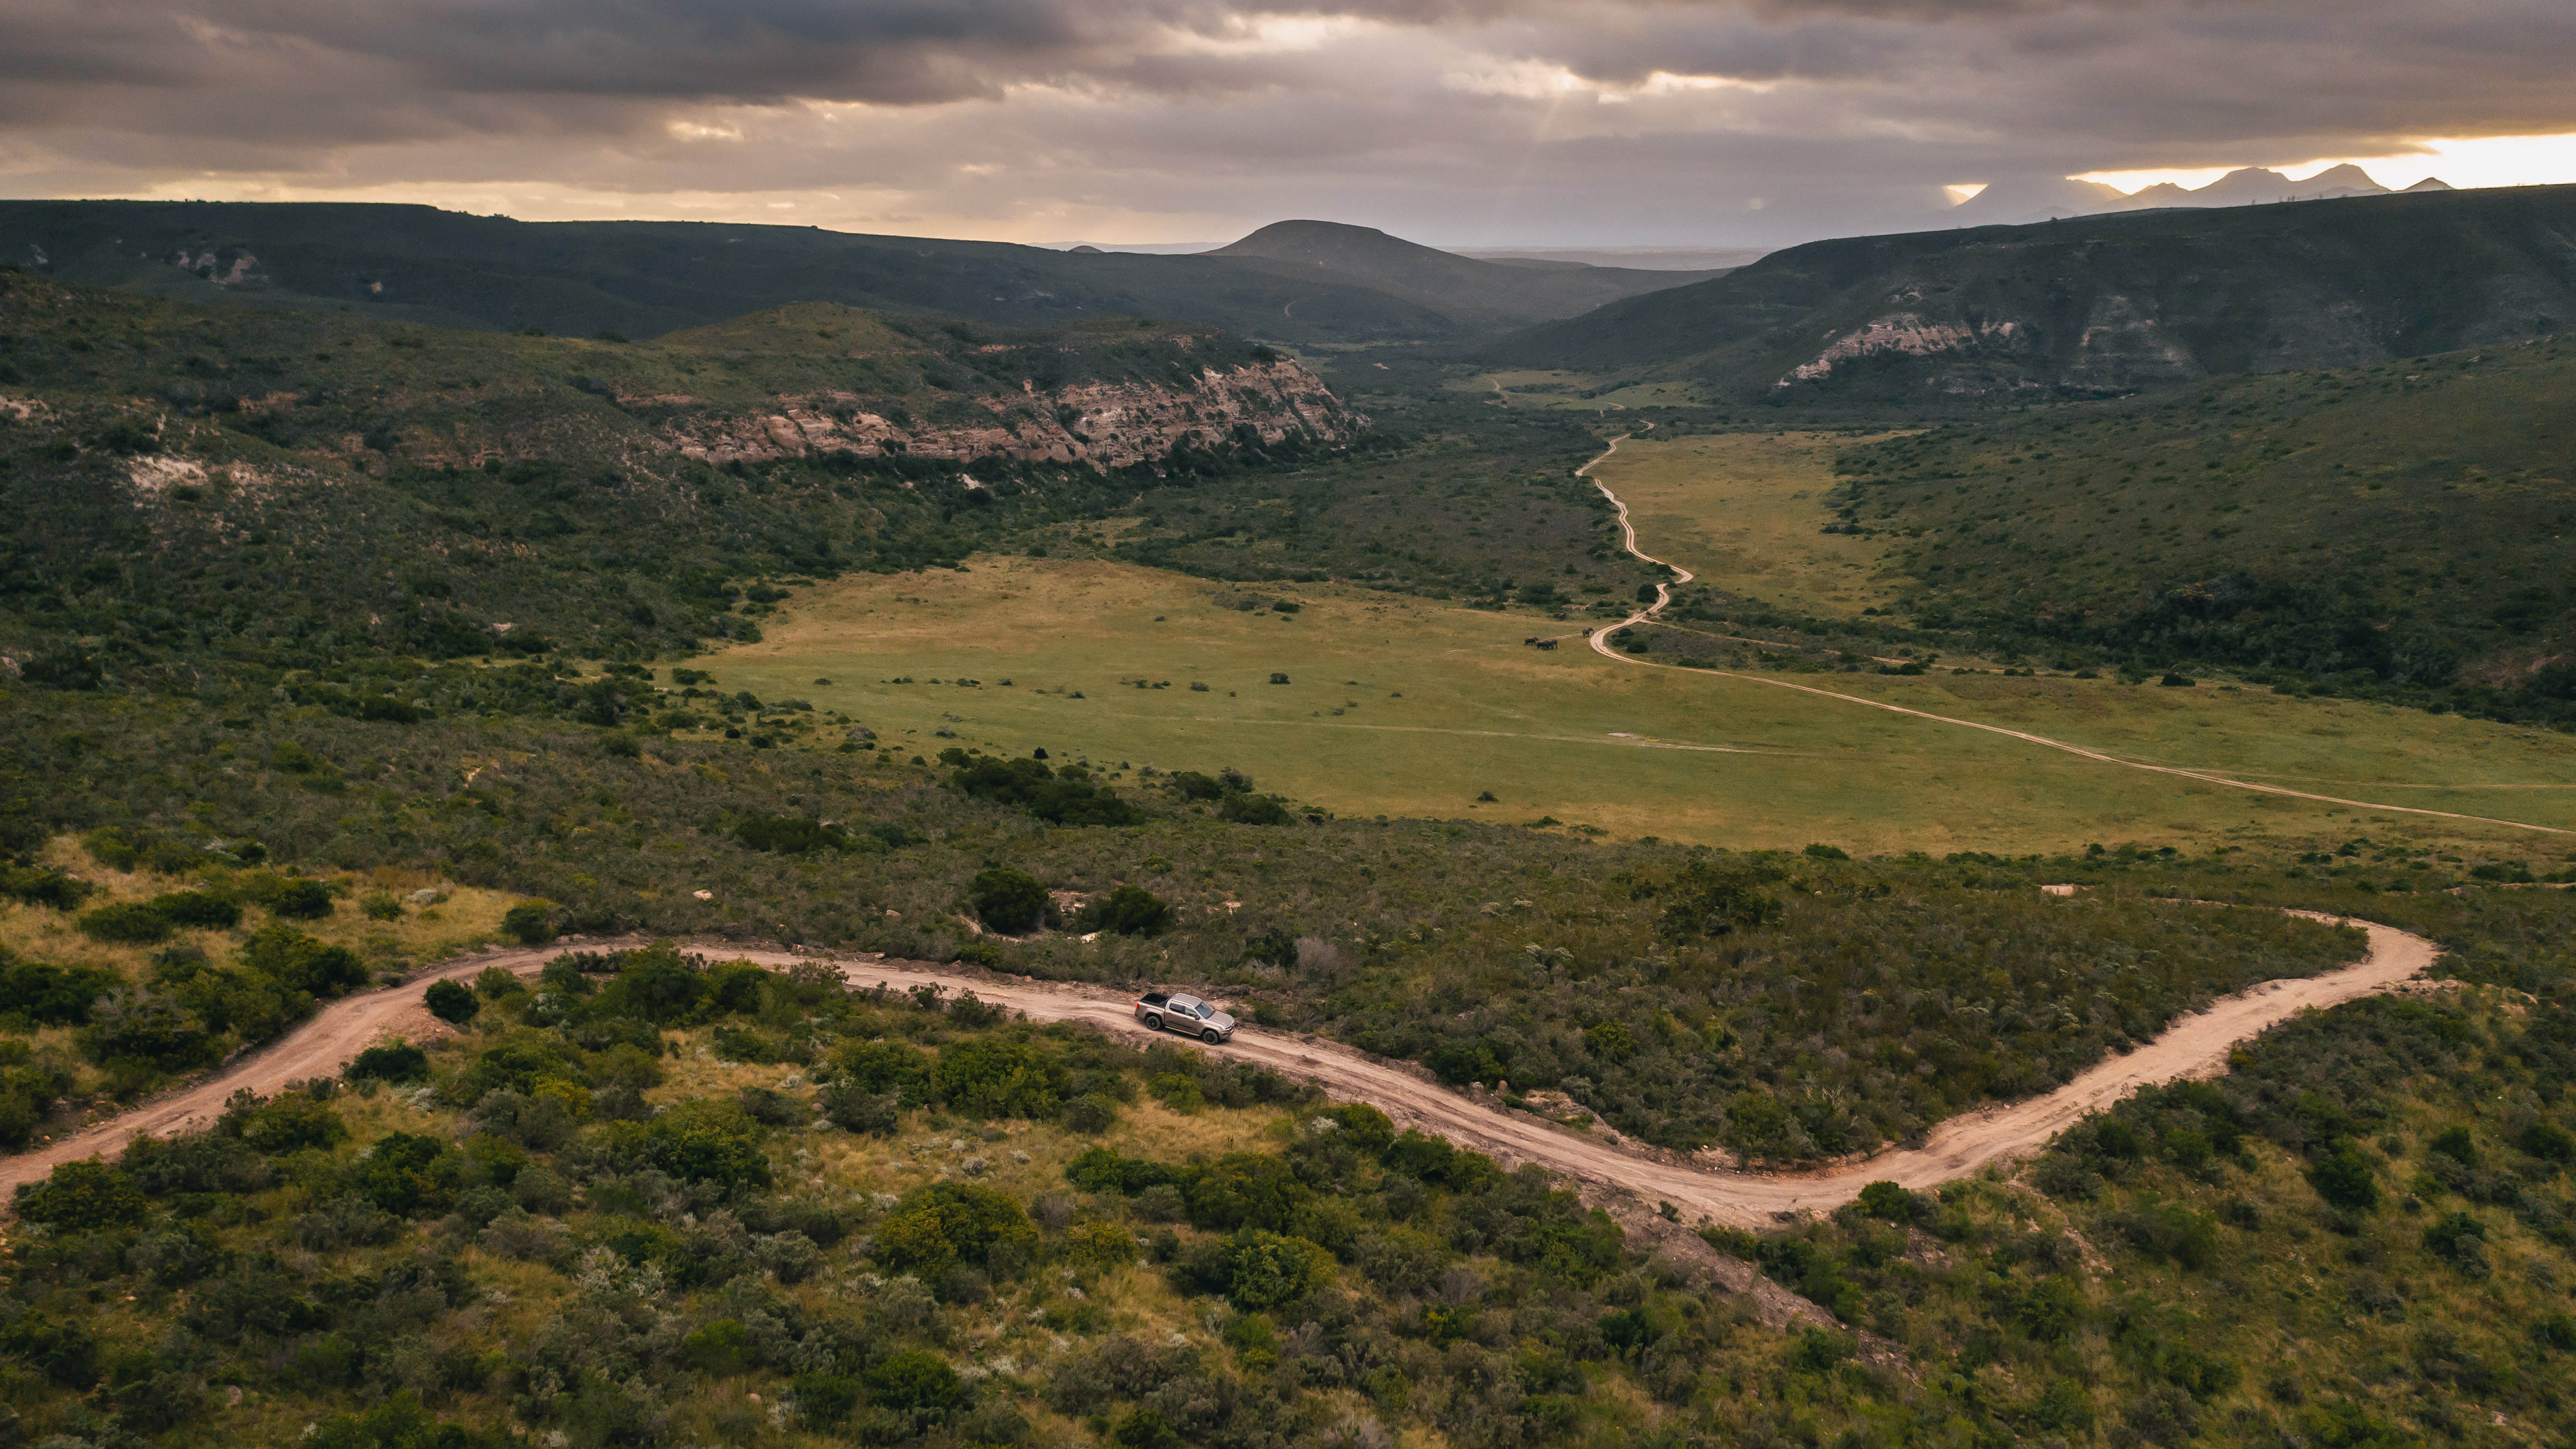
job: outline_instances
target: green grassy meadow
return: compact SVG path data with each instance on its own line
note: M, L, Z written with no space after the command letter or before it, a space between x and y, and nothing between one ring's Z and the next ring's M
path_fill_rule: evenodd
M1501 612L1320 585L1298 589L1299 613L1247 612L1220 601L1233 591L1174 574L1101 562L980 557L966 570L819 585L777 614L764 642L696 659L724 688L846 712L907 757L955 745L1018 754L1036 748L1114 769L1243 767L1265 788L1338 813L1561 822L1630 837L1787 848L1821 840L1868 852L2066 849L2097 841L2197 848L2376 836L2432 849L2508 847L2547 859L2576 850L2576 839L2274 797L2096 763L2021 741L1722 675L1611 663L1586 648L1574 629L1531 612ZM2322 793L2576 829L2576 743L2542 732L2371 705L2205 687L2186 691L2097 680L1935 674L1764 676L2038 733L2154 763L2225 772ZM1526 647L1529 635L1563 635L1553 652Z
M1886 538L1821 532L1835 517L1825 498L1838 482L1832 471L1836 453L1854 440L1835 433L1703 433L1663 439L1647 434L1630 436L1591 472L1628 504L1642 549L1692 572L1700 584L1820 618L1854 618L1863 607L1893 607L1901 576L1888 562L1895 549Z

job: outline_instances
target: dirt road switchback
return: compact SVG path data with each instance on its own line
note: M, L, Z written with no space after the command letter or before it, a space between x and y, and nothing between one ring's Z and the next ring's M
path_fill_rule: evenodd
M1699 1166L1667 1154L1642 1152L1444 1087L1418 1069L1324 1041L1244 1028L1219 1051L1311 1082L1336 1099L1374 1104L1395 1120L1513 1163L1532 1162L1601 1188L1676 1205L1684 1218L1748 1227L1769 1225L1779 1213L1821 1213L1853 1198L1865 1183L1886 1179L1917 1189L1967 1175L1991 1161L2035 1151L2071 1123L2147 1085L2217 1073L2233 1046L2302 1011L2388 990L2420 973L2436 955L2434 943L2391 927L2352 921L2366 930L2370 948L2361 961L2317 977L2267 982L2215 1002L2133 1052L2105 1060L2050 1094L1951 1119L1922 1145L1818 1172L1769 1174ZM286 1036L196 1084L86 1130L0 1162L0 1201L19 1184L40 1180L61 1162L116 1154L137 1134L166 1135L210 1124L236 1090L270 1094L299 1079L335 1075L353 1054L385 1036L437 1029L420 1004L429 980L466 978L495 965L526 975L568 946L606 948L641 942L567 942L540 949L489 952L462 959L408 984L334 1001ZM946 970L929 964L711 946L691 948L773 967L815 962L836 967L853 988L931 986L975 994L1040 1021L1078 1021L1141 1043L1154 1037L1132 1018L1132 998L1092 987Z

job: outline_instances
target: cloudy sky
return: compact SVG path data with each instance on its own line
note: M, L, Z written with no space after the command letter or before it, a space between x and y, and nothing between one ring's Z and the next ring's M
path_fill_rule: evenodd
M1347 220L1446 245L1772 245L1829 234L1935 224L1960 187L2081 174L2135 184L2255 163L2299 173L2357 158L2390 185L2437 173L2459 185L2576 179L2576 5L2564 0L1662 0L1332 0L1276 7L1194 0L9 0L0 7L0 195L410 200L529 218L664 217L795 222L848 230L1048 242L1220 241L1282 216Z

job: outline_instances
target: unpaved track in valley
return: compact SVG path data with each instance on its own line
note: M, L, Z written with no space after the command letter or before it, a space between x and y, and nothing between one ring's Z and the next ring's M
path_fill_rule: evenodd
M2232 1046L2297 1013L2389 989L2419 973L2435 956L2433 943L2390 927L2359 922L2369 933L2369 952L2361 962L2317 977L2268 982L2216 1002L2132 1053L2104 1061L2053 1093L1945 1122L1924 1145L1819 1172L1768 1174L1697 1167L1667 1155L1642 1153L1441 1087L1418 1069L1317 1040L1243 1029L1220 1052L1313 1082L1334 1098L1370 1103L1397 1120L1513 1162L1533 1162L1597 1186L1676 1205L1687 1223L1701 1218L1747 1227L1769 1224L1776 1214L1821 1211L1850 1200L1867 1181L1889 1180L1920 1188L1966 1175L1987 1162L2032 1151L2073 1121L2146 1085L2218 1071ZM287 1036L197 1084L95 1127L0 1162L0 1194L46 1175L58 1163L119 1152L137 1134L165 1135L211 1123L236 1090L270 1094L299 1079L335 1075L358 1050L387 1035L429 1025L419 1003L428 980L466 978L495 965L526 975L568 946L607 948L641 942L578 942L468 956L414 982L333 1002ZM852 988L933 986L977 995L1038 1020L1081 1022L1142 1043L1155 1038L1132 1017L1132 998L1091 987L943 970L921 963L741 949L718 943L690 948L773 967L815 962L837 967Z
M1621 628L1652 622L1671 601L1671 585L1658 582L1656 600L1617 623L1594 630L1589 637L1593 650L1605 657L1624 664L1757 683L1944 724L1988 732L2113 766L2155 773L2248 791L2351 807L2486 824L2555 835L2572 835L2576 831L2514 820L2332 796L2235 778L2200 770L2135 761L2030 732L1930 712L1770 677L1668 664L1625 654L1613 648L1609 636ZM1692 582L1692 572L1643 552L1638 546L1627 503L1597 479L1589 477L1589 470L1612 455L1629 434L1612 439L1605 450L1576 471L1614 504L1629 554L1672 571L1675 583Z

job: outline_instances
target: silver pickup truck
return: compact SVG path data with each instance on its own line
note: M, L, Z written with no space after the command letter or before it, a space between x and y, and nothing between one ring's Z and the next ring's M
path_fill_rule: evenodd
M1191 995L1151 992L1140 998L1135 1009L1135 1017L1150 1030L1169 1030L1195 1036L1211 1045L1230 1040L1236 1026L1235 1018L1214 1005Z

